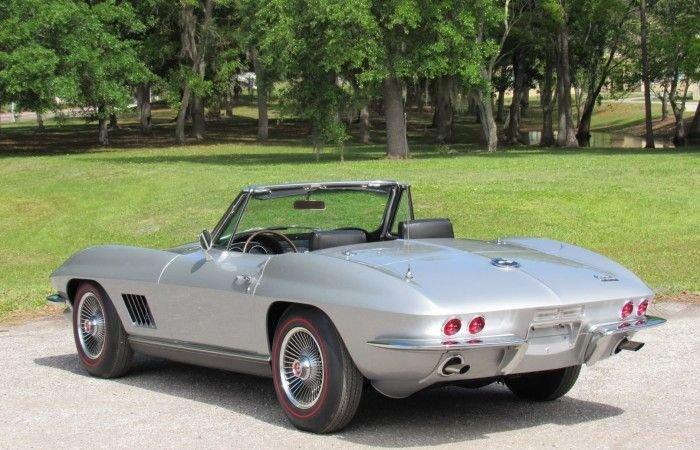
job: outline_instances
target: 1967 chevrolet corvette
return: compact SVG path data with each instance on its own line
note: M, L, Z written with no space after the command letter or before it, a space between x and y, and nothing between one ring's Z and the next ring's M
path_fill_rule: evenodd
M448 219L414 219L410 186L390 181L291 184L247 187L238 195L212 232L202 231L198 242L163 251L114 245L88 248L73 255L50 276L57 291L49 300L65 302L72 308L74 338L81 363L90 374L108 378L126 374L134 351L182 362L271 377L282 408L293 424L302 429L323 433L341 429L354 417L365 384L390 397L405 397L432 385L455 384L474 388L501 381L517 396L538 401L557 399L573 387L583 363L589 365L625 350L637 350L644 344L630 340L636 332L666 322L646 314L654 293L629 270L596 253L569 244L536 238L502 238L492 241L455 239Z

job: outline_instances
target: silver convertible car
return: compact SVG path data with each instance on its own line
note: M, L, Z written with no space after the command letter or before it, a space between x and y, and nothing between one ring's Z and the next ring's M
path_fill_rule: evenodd
M401 398L431 386L451 384L474 388L501 381L518 397L537 401L554 400L573 387L583 363L591 364L625 350L638 350L643 344L630 339L637 332L666 322L646 314L654 293L630 271L603 256L569 244L538 238L502 238L492 241L455 239L449 219L414 219L410 186L391 181L292 184L248 187L238 195L212 232L202 231L198 242L164 250L113 245L92 247L74 254L50 276L57 293L50 300L68 303L72 310L74 336L80 361L91 375L109 378L126 374L134 351L203 366L271 377L281 406L292 423L299 428L321 433L342 429L355 415L363 390L370 385L385 396Z

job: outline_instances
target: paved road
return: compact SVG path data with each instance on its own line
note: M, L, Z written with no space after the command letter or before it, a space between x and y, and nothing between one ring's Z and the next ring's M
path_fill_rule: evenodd
M356 420L343 432L328 436L317 436L293 430L278 407L269 380L143 358L138 361L132 374L119 380L105 380L88 377L78 364L68 323L60 319L47 319L11 327L0 327L0 448L31 447L195 447L276 448L372 446L389 447L443 446L477 448L570 447L619 448L698 448L700 437L700 336L700 306L666 303L656 310L670 318L668 325L637 335L648 345L637 353L627 352L583 370L578 383L566 397L552 403L536 404L515 400L503 386L495 385L478 390L447 388L426 391L404 400L391 400L371 392L364 397Z

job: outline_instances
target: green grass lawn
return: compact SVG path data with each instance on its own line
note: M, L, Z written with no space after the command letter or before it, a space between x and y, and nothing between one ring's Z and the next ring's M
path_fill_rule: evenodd
M51 292L47 276L72 253L87 246L105 243L121 243L141 246L164 247L195 240L200 229L212 227L242 186L253 183L273 183L298 180L396 179L413 184L417 217L451 217L458 237L489 238L513 235L544 236L585 246L613 258L632 269L661 294L700 290L700 195L700 155L697 148L668 151L596 149L566 150L512 149L492 154L438 150L435 146L414 147L413 159L393 162L383 158L384 146L352 146L346 149L346 162L341 164L337 153L327 151L317 164L308 145L225 143L207 146L113 149L107 151L0 156L0 320L42 308L45 295Z

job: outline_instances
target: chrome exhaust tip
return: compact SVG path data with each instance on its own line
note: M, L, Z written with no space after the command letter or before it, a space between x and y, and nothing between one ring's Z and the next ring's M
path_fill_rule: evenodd
M615 350L615 354L620 353L622 350L635 351L635 352L641 349L645 344L641 342L631 341L626 338L624 338L618 345Z
M444 376L458 375L462 375L468 372L470 368L469 364L465 364L463 359L461 355L455 355L447 358L445 360L440 366L439 373Z

